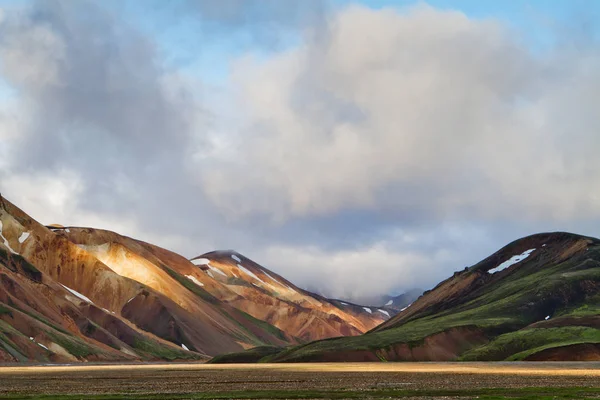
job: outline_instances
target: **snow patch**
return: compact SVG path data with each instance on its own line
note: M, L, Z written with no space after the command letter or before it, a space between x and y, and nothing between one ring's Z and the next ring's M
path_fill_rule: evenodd
M3 225L1 219L0 222L0 239L4 240L3 241L3 243L8 249L10 251L14 254L19 254L11 248L9 243L7 239L4 237L2 232L3 230Z
M181 346L184 350L189 351L190 351L188 347L184 344L182 342Z
M29 238L30 234L29 232L25 232L21 234L18 240L21 244L23 243Z
M339 302L343 305L346 305L347 307L348 304L344 302Z
M542 247L546 247L546 244L543 244Z
M93 304L93 301L89 299L89 298L78 292L66 286L61 284L61 286L62 286L69 291L69 292L82 300Z
M239 268L245 273L255 279L263 283L266 283L261 279L251 271L247 269L243 266L241 264L237 264L238 269Z
M283 286L280 282L269 274L264 270L261 271L272 280L277 283Z
M195 265L205 265L209 264L210 260L206 258L200 258L190 261Z
M70 229L68 228L66 228L65 231L66 233L70 233Z
M109 242L105 242L105 243L98 245L94 245L76 244L76 246L86 251L93 253L99 254L99 255L108 253L111 244Z
M380 309L378 309L378 311L384 314L389 317L390 317L390 315L387 311Z
M411 302L410 304L400 310L400 312L401 312L405 310L411 306L412 304Z
M209 264L208 263L209 268L213 271L226 277L227 277L227 274L222 271L219 269Z
M532 252L536 250L535 248L527 250L521 254L513 256L509 259L502 263L496 267L487 271L490 273L495 273L503 270L513 265L522 261L530 256Z
M550 315L549 315L544 318L546 320L550 319Z
M131 301L135 299L135 297L138 297L136 296L138 295L134 296L128 300L126 304L130 303Z
M367 307L363 307L364 310L369 313L372 314L372 310L371 309Z
M214 279L214 276L210 270L208 270L207 273L210 277Z
M200 286L204 286L204 284L195 278L195 277L191 275L187 275L185 276L197 285Z
M44 345L38 342L37 343L33 337L28 338L33 342L37 344L39 346L49 351L48 347L47 347Z
M385 305L385 306L389 306L393 304L393 300L389 300Z
M242 261L237 255L233 254L231 256L232 260L233 259L239 263L243 262Z

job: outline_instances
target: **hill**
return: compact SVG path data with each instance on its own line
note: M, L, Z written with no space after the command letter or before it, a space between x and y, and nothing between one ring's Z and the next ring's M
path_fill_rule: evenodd
M562 232L531 235L511 243L477 264L458 272L418 298L412 305L369 332L360 336L317 341L293 347L261 359L261 361L285 362L316 361L378 361L521 360L600 360L600 243L598 239Z
M195 275L195 279L201 279L203 283L214 296L225 302L277 327L292 336L305 341L334 337L358 335L372 329L389 318L391 314L385 310L373 307L362 306L339 300L332 300L299 288L288 280L239 253L232 251L214 251L195 258L191 261L205 271L204 276Z
M275 328L219 301L174 272L135 241L104 231L101 238L112 243L101 245L112 250L108 258L101 257L92 246L81 245L77 238L93 236L94 229L44 227L4 198L0 207L0 359L7 361L55 361L96 360L101 361L171 359L204 359L211 355L262 345L280 345L292 343L296 340Z
M339 304L304 291L282 277L233 252L216 252L205 254L210 260L198 266L184 257L160 247L104 230L53 225L43 226L7 200L0 197L0 361L72 362L77 361L131 361L187 359L204 360L214 355L267 346L283 347L314 339L363 333L387 319L384 313L367 313L361 306ZM234 255L240 259L239 266L229 261Z

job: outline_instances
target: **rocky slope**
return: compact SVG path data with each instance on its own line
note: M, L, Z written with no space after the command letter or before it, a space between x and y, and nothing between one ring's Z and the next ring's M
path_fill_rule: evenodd
M171 270L134 241L133 252L117 240L109 257L100 257L93 245L77 245L77 237L88 237L94 230L45 228L6 200L0 201L0 361L54 361L97 360L101 361L169 359L203 359L211 355L262 345L283 345L296 341L276 328L216 299L186 278Z
M567 233L558 232L533 235L513 242L479 263L455 274L418 298L412 305L366 334L356 337L330 339L293 347L265 357L260 361L292 362L307 361L371 361L384 360L407 361L482 360L600 360L600 240Z
M214 296L225 302L277 327L287 333L304 341L342 336L351 336L363 333L375 327L389 318L391 314L384 309L362 306L338 300L331 300L299 288L281 276L236 252L230 251L218 251L207 253L191 260L197 266L195 278L201 281ZM182 274L192 274L193 270L181 270ZM199 276L198 270L204 271L204 276Z
M0 197L0 361L21 361L30 360L58 362L82 360L115 361L120 360L205 359L210 356L261 346L286 346L309 340L345 335L356 335L371 329L388 318L386 312L323 298L302 290L280 276L233 252L212 252L193 262L165 249L108 231L89 228L64 227L59 225L43 226L5 199Z

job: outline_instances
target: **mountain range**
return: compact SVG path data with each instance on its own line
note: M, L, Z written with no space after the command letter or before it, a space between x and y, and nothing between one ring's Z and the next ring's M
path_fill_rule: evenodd
M160 247L105 230L40 224L6 199L0 197L0 361L72 362L78 361L205 360L217 354L239 351L260 346L288 346L331 337L358 335L376 327L393 315L393 310L358 305L317 295L307 291L235 251L217 251L204 254L191 260Z
M428 291L413 290L398 296L383 296L374 305L360 305L311 293L234 250L211 251L189 259L161 247L105 230L40 224L10 202L0 196L0 362L26 362L57 363L83 361L119 362L165 360L190 360L220 362L459 361L546 360L600 360L600 239L563 232L541 233L516 240L476 264L458 271Z
M555 361L579 361L600 360L600 240L570 233L554 232L533 235L514 241L480 262L455 273L424 294L389 320L360 336L320 340L285 348L270 347L239 354L229 354L215 358L213 362L290 362L425 361L514 361L518 360Z

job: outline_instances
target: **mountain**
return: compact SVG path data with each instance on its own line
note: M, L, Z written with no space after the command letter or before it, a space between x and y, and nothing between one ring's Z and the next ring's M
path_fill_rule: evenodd
M257 347L280 347L315 339L363 333L387 319L384 313L366 312L361 306L337 303L302 290L280 276L235 252L215 252L206 254L207 264L196 265L184 257L160 247L105 230L54 225L43 226L7 200L0 196L0 361L20 361L33 360L45 362L205 359L215 355ZM227 259L240 258L240 266ZM224 279L228 273L232 279Z
M212 284L212 288L208 290L217 298L261 320L268 322L294 337L307 341L332 337L357 335L366 332L388 319L390 315L387 311L357 305L337 300L332 300L299 288L285 278L262 266L241 254L234 251L215 251L196 257L190 261L206 271L202 281L204 285ZM218 283L223 287L218 289L214 288Z
M396 314L401 311L407 308L417 299L423 294L423 289L413 289L396 296L384 296L380 302L380 306Z
M295 339L274 327L220 301L168 266L150 250L155 248L110 232L78 228L45 227L3 198L0 204L0 360L72 361L77 360L100 360L204 359L214 354L263 345L281 345L294 343ZM162 249L157 254L192 265L186 259Z
M562 232L537 234L514 241L482 261L453 275L419 297L411 306L369 332L361 336L323 340L286 349L262 358L261 361L283 362L318 361L437 361L460 360L486 361L513 360L600 360L600 243L598 239Z

